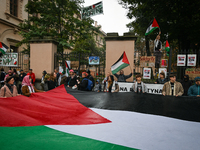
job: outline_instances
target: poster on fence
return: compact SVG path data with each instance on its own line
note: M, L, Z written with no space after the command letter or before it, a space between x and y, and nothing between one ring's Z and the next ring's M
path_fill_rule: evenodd
M161 67L168 67L168 59L162 59L161 62Z
M18 53L6 53L1 57L0 58L0 66L16 67L18 66Z
M155 56L141 56L140 59L140 67L155 67Z
M188 68L185 70L185 74L188 75L190 80L194 80L196 77L200 76L200 68Z
M186 62L186 55L177 55L177 66L185 66Z
M165 73L165 79L167 76L167 69L165 68L159 68L159 76L160 78L160 73L163 72Z
M144 68L143 71L143 79L151 79L151 68Z
M90 56L89 59L89 65L99 65L100 60L98 56Z
M196 66L196 54L188 54L187 66Z

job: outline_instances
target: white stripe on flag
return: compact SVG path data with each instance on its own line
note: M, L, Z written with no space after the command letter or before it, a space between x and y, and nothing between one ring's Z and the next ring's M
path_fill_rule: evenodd
M89 138L107 142L124 146L146 150L158 150L163 149L161 150L178 149L184 150L193 149L199 149L200 145L200 123L180 120L171 118L153 115L144 114L133 112L123 111L119 111L96 109L92 108L92 110L106 118L112 121L112 123L101 124L95 125L78 125L74 126L70 125L65 126L63 125L56 125L58 126L49 125L48 127L61 131Z
M121 61L124 59L121 59L120 61L111 67L111 71L115 70L116 69L123 64L125 63Z

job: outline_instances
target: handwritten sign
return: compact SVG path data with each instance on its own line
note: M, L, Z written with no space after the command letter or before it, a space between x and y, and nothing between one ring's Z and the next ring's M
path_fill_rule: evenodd
M140 67L155 67L155 56L141 56L140 59Z
M5 53L0 59L0 66L3 66L16 67L18 66L18 53Z
M185 70L185 74L188 75L189 75L190 80L194 80L195 77L200 76L200 68L188 68Z

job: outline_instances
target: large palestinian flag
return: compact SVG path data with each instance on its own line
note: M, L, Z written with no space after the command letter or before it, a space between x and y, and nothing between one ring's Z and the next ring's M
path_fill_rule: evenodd
M159 28L159 26L155 18L154 19L154 20L150 22L150 24L146 31L145 36L146 36L151 33L157 28Z
M127 57L125 51L124 51L120 58L114 63L111 67L112 74L115 74L122 69L130 65Z
M101 93L70 91L68 88L66 93L64 86L61 86L56 89L43 93L35 93L28 97L21 96L10 98L0 98L0 149L3 150L17 149L22 150L36 150L34 149L41 150L63 150L67 149L72 150L104 150L115 149L119 150L128 149L141 149L148 150L163 149L161 150L178 149L184 150L193 149L198 149L200 146L200 123L196 122L188 121L166 117L141 113L130 111L125 111L125 109L132 110L133 102L127 101L131 96L135 96L134 93ZM147 95L141 97L139 105L141 106L143 101ZM160 95L155 97L160 97L159 102L163 101ZM148 96L148 101L151 101L151 95ZM95 108L89 108L82 105L82 104ZM168 99L168 105L172 102ZM192 107L196 110L197 106ZM186 112L191 113L189 109ZM184 99L180 100L184 103ZM149 105L147 101L145 103ZM196 106L199 104L195 103ZM199 115L198 111L196 114Z

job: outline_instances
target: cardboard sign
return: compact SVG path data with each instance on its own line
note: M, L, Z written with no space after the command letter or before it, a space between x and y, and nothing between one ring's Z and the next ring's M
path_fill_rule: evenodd
M197 77L200 77L200 68L188 68L185 70L185 74L188 75L189 75L189 79L192 80L193 80Z
M140 67L155 67L155 56L141 56L140 59Z

